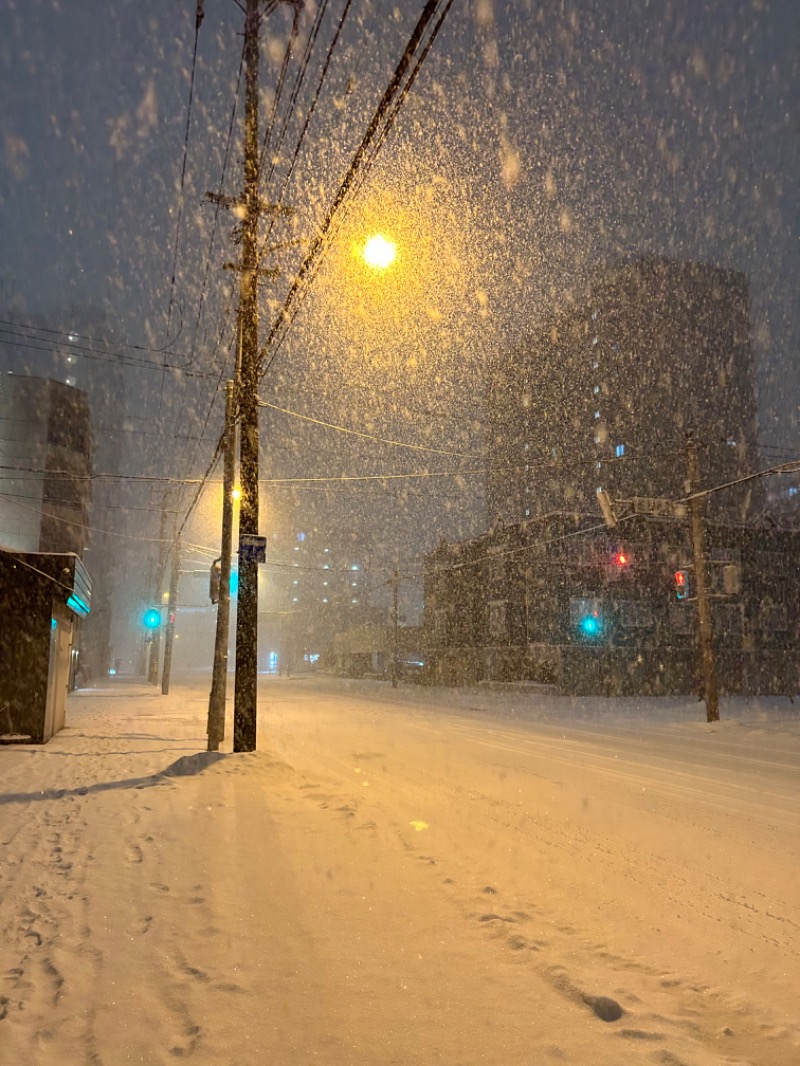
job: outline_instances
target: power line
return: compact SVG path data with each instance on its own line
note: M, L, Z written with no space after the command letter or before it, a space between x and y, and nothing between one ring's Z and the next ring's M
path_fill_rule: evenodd
M329 242L329 234L335 218L343 204L352 191L356 180L363 168L369 169L374 159L374 153L368 160L368 154L373 141L378 137L381 125L391 111L391 123L396 115L398 109L391 110L427 28L439 5L439 0L428 0L392 77L380 101L329 209L319 228L286 296L282 307L272 326L261 353L266 353L274 343L281 327L286 326L281 340L274 346L273 353L261 372L262 379L269 370L280 346L297 312L290 315L290 311L298 298L303 285L311 283L312 273L318 266ZM452 0L448 1L443 14L448 12Z
M179 200L174 249L173 261L167 319L167 333L170 327L175 288L179 242L184 202L184 191L193 98L197 58L199 31L203 18L203 0L197 0L194 43L193 48L186 122L184 137L183 156L179 192Z
M166 370L178 372L188 377L203 378L212 377L212 373L187 370L189 363L180 365L142 360L136 360L132 357L113 352L104 352L84 346L74 345L74 350L81 352L83 358L100 362L106 361L121 366L126 366L138 369L156 370L162 372ZM41 340L47 343L47 338L33 337L0 327L0 334L23 337L25 340L8 340L0 335L0 344L12 347L40 351L54 355L62 355L67 354L58 348L26 343L29 340Z
M427 446L412 444L386 438L373 434L338 425L305 415L263 400L259 400L259 406L273 410L299 419L306 422L349 435L353 435L363 439L372 440L397 447L442 455L476 459L481 457L476 454L435 448Z

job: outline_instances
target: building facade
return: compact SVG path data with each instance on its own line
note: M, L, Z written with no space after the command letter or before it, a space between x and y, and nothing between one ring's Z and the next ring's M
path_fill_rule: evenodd
M702 485L722 485L759 468L747 276L706 264L659 258L642 258L597 270L584 301L548 317L518 348L495 356L489 376L487 498L489 519L515 522L556 510L598 513L596 491L602 487L615 501L642 498L680 499L685 493L686 468L685 435L691 430L699 443ZM716 494L710 502L709 516L740 524L763 508L759 481Z
M70 552L82 555L87 543L92 483L92 436L88 401L85 392L60 382L36 377L5 374L0 377L0 444L2 448L3 490L0 494L0 546L17 551Z
M612 531L577 515L555 514L515 525L498 524L484 536L465 543L443 543L425 559L425 634L436 680L444 684L528 680L557 685L563 693L614 695L685 693L697 691L697 635L691 543L686 523L637 515ZM723 693L769 693L795 695L800 691L800 533L709 524L707 530L708 568L720 688Z

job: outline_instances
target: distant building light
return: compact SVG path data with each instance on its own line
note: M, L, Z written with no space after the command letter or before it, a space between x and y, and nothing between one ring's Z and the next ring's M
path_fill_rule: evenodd
M330 551L331 550L327 547L326 547L323 549L324 553L329 553Z
M529 517L531 513L531 512L530 508L526 508L524 511L524 513L525 517Z
M595 335L592 339L592 345L595 346L597 345L598 341L598 337L596 336Z
M791 486L787 491L787 496L792 497L797 496L800 490L797 486Z
M352 587L357 587L357 583L358 582L354 581L350 583Z
M595 465L596 471L600 471L602 467L602 462L598 461L597 461Z
M328 598L323 598L322 601L325 605L326 604L329 602Z
M293 581L293 585L297 585L299 584L299 580L298 579L294 579Z
M330 564L323 564L323 569L325 570L329 570L330 568Z
M69 333L68 336L68 340L72 343L76 342L79 339L77 335L73 333Z
M625 454L626 448L625 444L618 444L615 448L615 454L617 458L621 457Z
M353 571L358 571L360 568L359 564L352 564L349 568Z
M68 355L67 357L66 355L66 362L69 364L73 364L76 362L76 358L72 355Z
M600 386L596 384L593 388L593 393L596 395L600 393Z
M351 603L355 605L356 604L358 603L358 599L357 598L353 598L351 601Z
M601 442L600 436L596 434L594 437L594 443L598 446Z
M65 382L68 386L73 387L76 385L76 380L74 376L68 376L65 380Z
M595 410L594 415L594 419L596 420L600 419L601 415L601 413L599 410Z
M726 443L729 447L736 447L738 442L734 439L728 439L727 438Z
M324 582L323 580L323 586L327 587L329 583L326 579Z
M304 532L298 532L296 535L296 539L301 542L305 542L306 536Z
M593 321L597 319L598 315L598 313L596 309L591 312L591 317Z
M295 597L292 598L292 602L297 603L299 599L296 595Z
M596 370L597 369L599 368L599 362L595 359L592 363L592 368Z

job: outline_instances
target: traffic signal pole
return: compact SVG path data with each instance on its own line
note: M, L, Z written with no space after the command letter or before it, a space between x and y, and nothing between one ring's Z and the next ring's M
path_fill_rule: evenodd
M177 596L181 549L180 537L178 534L173 546L168 605L168 614L162 675L162 694L169 694L173 645L175 633L175 614L177 606Z
M703 683L703 695L706 705L708 723L719 720L719 703L716 667L713 645L713 631L706 565L704 507L705 497L699 494L699 464L696 442L690 430L687 434L687 471L696 592L701 668Z
M233 517L233 494L235 470L235 429L234 382L227 382L226 389L224 460L220 576L212 683L209 702L207 731L209 751L216 751L224 738L225 706L227 687L228 647L230 610L230 587Z
M244 143L244 173L240 300L241 348L237 394L240 417L240 439L239 446L241 494L239 532L239 583L236 638L236 662L233 743L234 752L255 751L257 735L257 650L258 564L252 552L242 550L242 538L258 534L259 514L258 476L259 469L258 397L259 364L257 290L258 251L257 246L259 210L258 81L259 47L259 0L247 0L244 55L246 94Z

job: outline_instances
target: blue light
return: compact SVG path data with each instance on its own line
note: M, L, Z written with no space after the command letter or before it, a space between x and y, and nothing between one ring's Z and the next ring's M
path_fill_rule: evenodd
M143 625L148 629L153 630L159 628L161 624L161 614L159 610L155 608L151 608L146 611L142 619Z
M229 589L230 594L232 597L238 595L239 585L239 575L238 570L232 569L230 574Z
M584 636L593 637L599 636L602 632L602 624L601 620L597 615L591 614L581 619L579 627Z
M71 609L76 614L83 617L88 616L90 612L90 608L82 598L73 592L68 598L66 602L67 607Z
M618 444L615 449L615 454L617 458L624 456L626 449L625 444Z

